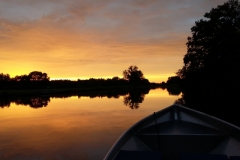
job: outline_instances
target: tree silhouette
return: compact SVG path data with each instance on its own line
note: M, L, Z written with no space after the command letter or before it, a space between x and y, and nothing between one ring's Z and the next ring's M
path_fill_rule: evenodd
M15 76L12 80L17 81L49 81L50 77L48 77L47 73L45 73L38 71L34 71L30 72L27 76L26 74L22 75L18 76L20 75Z
M49 77L48 77L47 73L43 73L39 71L32 71L34 72L30 72L29 75L28 74L30 80L33 81L49 81Z
M137 66L133 66L133 65L131 66L126 70L123 71L123 75L124 79L128 80L130 83L137 83L141 82L141 80L145 79L141 70L140 69L139 71Z
M14 80L17 81L29 81L30 80L28 75L22 75L18 76L19 75L15 76Z
M6 74L0 73L0 81L9 81L10 79L10 75L8 74Z
M186 82L186 84L204 84L209 86L215 84L233 84L239 87L240 75L240 9L240 5L238 0L230 0L221 5L220 5L209 12L204 15L205 18L195 22L197 23L191 29L192 37L188 37L187 48L187 53L184 57L184 66L177 73L178 76Z
M173 77L168 77L168 79L166 83L169 85L180 85L181 83L181 79L177 76L171 76Z
M204 19L199 20L191 29L192 33L192 37L188 37L187 48L187 53L184 57L184 66L177 73L185 85L182 93L182 97L175 102L197 110L214 116L239 126L240 125L238 115L239 108L234 104L237 104L239 99L240 79L240 5L238 0L228 0L227 2L214 8L209 12L204 14Z

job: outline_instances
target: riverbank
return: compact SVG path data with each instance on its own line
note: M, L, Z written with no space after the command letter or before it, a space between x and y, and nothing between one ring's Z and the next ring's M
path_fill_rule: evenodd
M65 94L70 94L75 95L73 94L79 95L89 93L97 92L106 93L110 92L115 93L113 92L118 93L125 92L133 90L140 90L145 88L150 89L162 88L161 87L161 85L153 83L152 83L148 85L136 85L114 86L92 86L84 87L71 87L57 88L53 88L33 89L10 89L0 90L0 96L27 96L46 95Z

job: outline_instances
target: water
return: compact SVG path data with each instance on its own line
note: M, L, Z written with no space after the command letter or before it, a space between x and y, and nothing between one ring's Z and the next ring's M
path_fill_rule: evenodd
M7 160L72 160L78 159L85 160L102 160L111 147L115 142L128 128L141 119L174 103L180 96L176 96L170 95L166 90L158 89L154 89L144 96L141 103L132 107L126 106L124 102L124 95L117 98L97 97L99 98L81 97L74 96L67 98L50 98L46 107L33 108L25 103L13 102L7 107L0 108L0 160Z

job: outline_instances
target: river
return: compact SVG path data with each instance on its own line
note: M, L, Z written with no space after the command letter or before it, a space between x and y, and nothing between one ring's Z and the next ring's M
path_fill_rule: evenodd
M158 89L154 90L150 90L148 94L142 95L142 99L138 103L134 104L129 103L130 100L126 102L129 95L107 98L109 97L94 97L96 98L72 96L67 98L57 98L51 97L40 107L33 107L25 103L19 103L19 100L11 103L6 107L0 108L0 160L7 160L73 160L77 159L86 160L102 160L111 147L119 137L126 130L139 120L147 116L172 104L177 100L179 96L170 95L166 90ZM30 103L35 103L33 99Z

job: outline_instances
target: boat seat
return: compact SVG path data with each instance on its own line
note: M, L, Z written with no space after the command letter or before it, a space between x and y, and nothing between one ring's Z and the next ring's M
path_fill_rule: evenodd
M160 151L133 151L121 150L115 158L114 160L162 160L162 152Z
M227 155L221 154L180 154L179 160L229 160L229 157L228 159Z
M230 156L230 160L240 160L240 156Z

